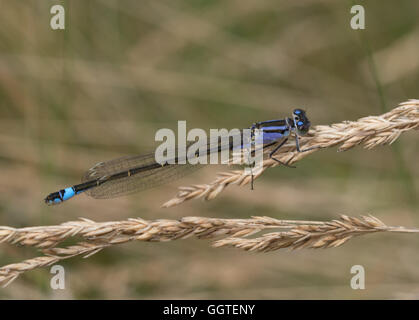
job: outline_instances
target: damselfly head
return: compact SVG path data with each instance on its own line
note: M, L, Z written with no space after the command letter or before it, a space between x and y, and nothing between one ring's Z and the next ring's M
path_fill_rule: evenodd
M304 135L308 133L311 124L306 115L305 111L301 109L295 109L293 112L293 118L295 127L297 131L298 135Z

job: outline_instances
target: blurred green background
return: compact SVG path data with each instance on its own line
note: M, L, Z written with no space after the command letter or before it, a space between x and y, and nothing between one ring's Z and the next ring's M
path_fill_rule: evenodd
M363 1L366 12L366 31L354 31L350 27L352 1L202 0L91 1L73 0L69 1L1 0L0 8L0 224L15 227L56 224L84 217L98 221L121 220L131 217L176 219L185 216L236 218L264 215L282 219L335 219L340 214L356 215L370 213L391 225L419 226L417 194L419 177L417 132L404 133L395 144L368 151L358 147L342 154L330 149L317 152L298 163L298 169L278 168L269 170L257 181L255 190L231 186L212 202L192 201L168 210L159 206L176 194L178 186L211 182L220 168L207 168L169 185L129 196L107 200L95 200L83 195L60 206L47 207L42 200L49 193L78 182L83 172L97 162L128 154L138 154L154 145L154 133L161 128L177 128L177 120L187 120L188 128L242 128L258 121L287 116L297 105L305 108L313 124L327 124L379 114L410 98L419 98L419 3L415 1ZM109 248L85 260L78 257L61 262L66 271L66 290L52 290L49 285L51 275L48 268L25 273L6 289L0 289L0 298L61 298L78 299L185 298L282 299L419 298L419 240L413 235L377 234L354 239L338 249L290 251L256 254L228 248L214 249L207 240L188 239L166 243L131 243ZM2 244L0 254L0 266L40 255L37 250ZM50 7L60 3L66 8L66 30L53 32L50 27ZM352 290L350 268L356 264L364 265L366 273L366 290Z

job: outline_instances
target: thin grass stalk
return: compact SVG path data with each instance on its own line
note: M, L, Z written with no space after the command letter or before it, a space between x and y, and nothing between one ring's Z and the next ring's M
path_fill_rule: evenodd
M107 247L133 241L154 241L161 242L187 238L194 236L199 239L220 239L213 242L213 247L223 247L228 246L250 251L268 252L285 248L293 249L310 248L328 248L340 246L353 237L370 233L385 232L418 233L419 229L412 229L388 226L378 219L372 216L362 216L358 218L342 215L339 220L325 221L310 221L280 220L268 217L253 217L249 219L224 219L197 217L185 217L179 220L157 220L149 221L141 219L130 219L122 221L106 222L96 222L86 219L64 223L56 226L46 226L23 228L0 227L0 242L23 246L33 246L40 249L45 255L0 267L0 283L5 287L23 273L38 268L49 266L62 260L78 256L88 257ZM75 245L64 247L57 247L58 243L74 237L81 238L80 242ZM254 234L271 228L279 231L265 234L255 238L248 238Z

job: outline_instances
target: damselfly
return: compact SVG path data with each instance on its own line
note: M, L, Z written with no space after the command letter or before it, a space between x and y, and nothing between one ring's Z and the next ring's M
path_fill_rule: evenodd
M92 197L98 199L111 198L133 193L172 181L183 176L193 168L201 167L203 165L183 164L178 164L179 157L165 163L158 163L155 159L155 152L140 156L128 156L104 162L100 162L87 171L83 177L81 183L50 194L45 198L45 202L50 205L61 203L81 193L85 193ZM288 163L284 163L274 157L275 153L287 142L292 131L295 136L296 148L298 152L304 152L313 149L300 150L299 137L308 134L310 123L303 109L294 109L291 117L281 119L264 121L255 123L249 128L252 134L257 130L261 131L262 143L263 148L271 148L268 157L288 167ZM217 141L207 142L205 146L206 154L218 153L226 149L232 151L247 148L249 144L242 139L235 139L231 137L223 140L221 136ZM253 187L253 174L252 176L252 189Z

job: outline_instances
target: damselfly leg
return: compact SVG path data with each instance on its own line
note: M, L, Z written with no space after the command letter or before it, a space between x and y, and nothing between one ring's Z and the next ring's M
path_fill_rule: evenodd
M292 166L287 163L290 161L288 161L285 163L274 157L273 156L288 140L288 138L286 138L277 146L276 146L274 150L270 152L269 157L271 159L272 159L280 164L290 168L297 168L294 166Z
M306 152L312 150L322 148L320 147L312 147L305 149L301 150L300 148L299 141L299 137L296 133L295 137L296 147L297 151L301 153Z

